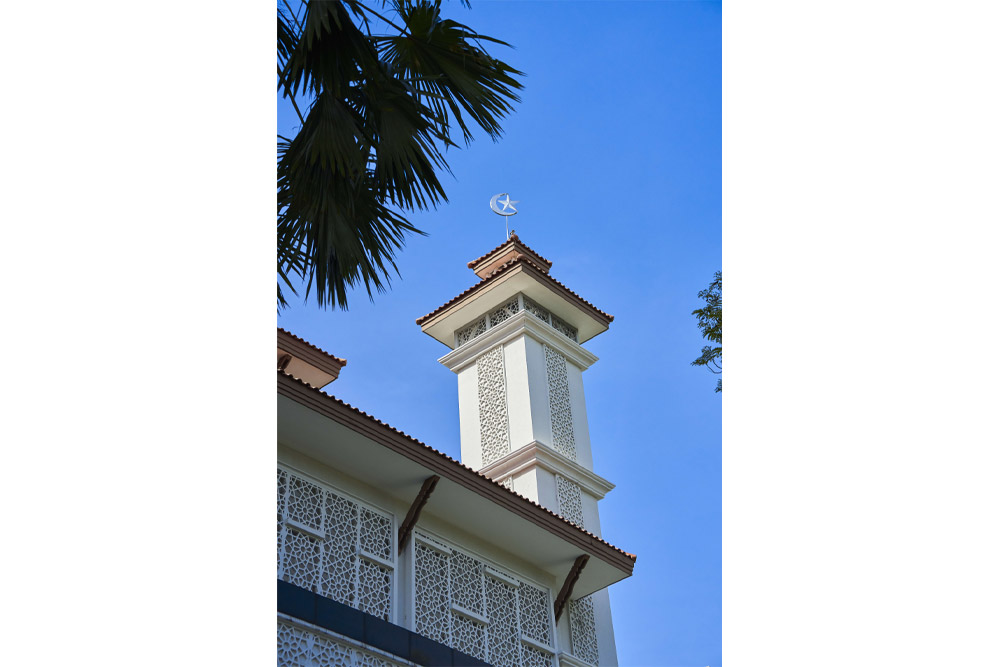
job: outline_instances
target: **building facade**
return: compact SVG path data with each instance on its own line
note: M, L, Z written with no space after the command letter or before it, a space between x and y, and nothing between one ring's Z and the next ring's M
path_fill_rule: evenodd
M597 359L580 344L606 330L612 319L547 275L551 264L515 237L469 264L481 281L417 322L424 331L451 349L440 361L457 375L461 426L461 463L319 390L347 363L279 329L278 338L278 470L277 475L278 663L284 665L396 665L601 666L618 664L607 586L631 575L636 558L602 540L597 503L613 486L594 472L581 373Z

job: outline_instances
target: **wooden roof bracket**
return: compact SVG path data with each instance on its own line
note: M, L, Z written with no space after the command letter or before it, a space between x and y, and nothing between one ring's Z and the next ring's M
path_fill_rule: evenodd
M277 370L284 372L287 367L293 358L291 354L286 353L279 358L277 364Z
M419 517L421 511L423 507L427 502L437 483L440 478L438 475L432 475L425 480L421 488L409 509L405 518L400 526L398 533L398 554L402 554L408 542L411 533Z
M573 588L589 559L589 555L585 554L577 557L554 603L555 620L557 623L572 593Z

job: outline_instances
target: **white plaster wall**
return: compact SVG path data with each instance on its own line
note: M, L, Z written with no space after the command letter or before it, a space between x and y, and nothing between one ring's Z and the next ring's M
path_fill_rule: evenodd
M545 354L542 344L533 338L525 336L526 368L531 390L530 397L530 405L533 427L533 439L552 447L552 435Z
M562 650L568 653L572 653L571 633L569 619L569 607L568 603L556 625L556 630L557 640Z
M546 508L558 514L559 513L557 489L555 475L547 470L539 467L534 467L535 481L537 485L537 503Z
M595 622L597 634L600 667L618 666L617 652L611 615L609 593L608 589L602 589L592 595L594 606Z
M593 472L593 462L582 376L582 370L567 359L567 372L576 449L577 463Z
M542 504L538 498L537 468L532 468L516 475L513 482L513 490L517 493L539 504Z
M600 520L597 499L584 490L581 490L581 495L584 523L586 530L601 538L601 534Z
M504 345L504 365L506 377L506 392L510 442L510 451L514 451L534 440L532 414L530 396L531 390L526 353L526 337L522 335Z
M513 490L529 499L558 514L558 499L556 487L555 475L545 469L533 466L514 477Z
M482 450L480 436L478 392L478 378L476 364L473 363L458 372L458 387L461 451L461 462L476 470L482 468Z

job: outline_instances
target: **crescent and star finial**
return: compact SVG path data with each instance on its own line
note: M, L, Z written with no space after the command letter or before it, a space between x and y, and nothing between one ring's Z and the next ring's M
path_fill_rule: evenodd
M508 217L517 213L517 209L513 205L520 202L517 200L511 200L508 193L500 193L492 197L490 201L490 207L493 212L504 217L505 221L505 227L507 227L507 236L509 239L511 234L507 221Z
M493 211L499 215L504 216L508 216L516 214L517 210L513 205L520 202L517 200L511 200L508 193L500 193L492 197L490 201L490 206ZM498 204L502 206L502 208L498 208ZM500 199L501 197L505 197L505 199Z

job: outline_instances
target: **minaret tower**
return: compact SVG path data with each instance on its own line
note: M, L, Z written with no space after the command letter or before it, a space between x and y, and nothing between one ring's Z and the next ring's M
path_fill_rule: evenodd
M416 322L423 331L453 350L438 361L458 375L462 462L600 537L601 531L598 502L614 486L594 472L582 377L582 373L598 359L580 344L607 330L612 318L548 275L551 264L512 234L506 242L468 264L481 281ZM583 665L618 665L607 589L572 601L558 623L561 646L568 646Z

